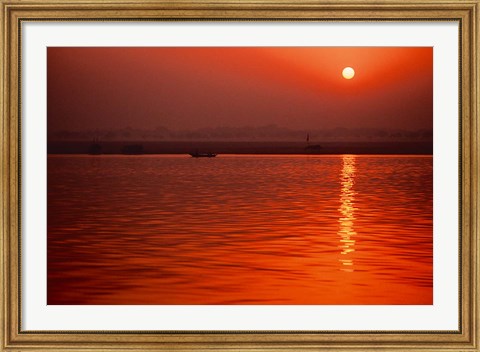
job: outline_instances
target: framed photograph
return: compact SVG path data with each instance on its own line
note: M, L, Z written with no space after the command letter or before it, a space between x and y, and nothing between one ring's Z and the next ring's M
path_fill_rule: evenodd
M478 306L478 83L478 0L470 1L242 1L118 1L13 0L0 2L3 31L1 78L2 189L1 264L2 351L208 351L340 350L479 351Z

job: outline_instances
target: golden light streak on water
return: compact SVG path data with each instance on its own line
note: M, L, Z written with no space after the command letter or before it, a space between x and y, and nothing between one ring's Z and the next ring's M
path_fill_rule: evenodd
M353 273L354 269L353 252L355 252L355 240L356 232L354 228L355 214L355 191L354 189L356 169L355 164L355 156L351 155L343 155L343 168L340 176L341 186L340 200L341 204L339 210L340 213L339 222L340 227L338 233L340 237L340 243L339 247L341 250L341 257L339 261L341 264L340 270Z

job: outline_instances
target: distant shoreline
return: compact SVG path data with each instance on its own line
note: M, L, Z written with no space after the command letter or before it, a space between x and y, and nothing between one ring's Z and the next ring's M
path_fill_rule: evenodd
M316 155L361 154L398 155L404 154L413 155L433 155L433 145L432 141L384 142L312 142L308 144L304 142L231 142L181 141L177 142L171 141L153 142L127 141L109 142L98 142L101 148L99 154L187 154L197 152L203 153L208 152L220 154L242 154L251 155L260 154L283 155ZM71 142L60 141L56 142L49 142L47 149L48 154L89 154L93 143L84 141Z

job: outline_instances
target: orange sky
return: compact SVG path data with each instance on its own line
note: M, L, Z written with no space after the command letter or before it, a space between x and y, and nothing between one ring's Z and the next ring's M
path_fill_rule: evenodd
M275 125L298 130L326 129L338 127L396 129L433 129L433 49L396 47L388 48L333 47L217 48L52 48L48 49L48 131L69 130L123 128L153 129L160 126L172 129L192 129L210 127L231 127ZM357 73L352 80L343 79L341 73L345 66L352 66Z

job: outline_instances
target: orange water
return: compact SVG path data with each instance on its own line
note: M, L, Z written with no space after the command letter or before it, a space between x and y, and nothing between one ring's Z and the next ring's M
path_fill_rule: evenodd
M197 159L182 155L139 156L48 156L48 304L432 304L432 156L246 156L221 155L215 158Z

